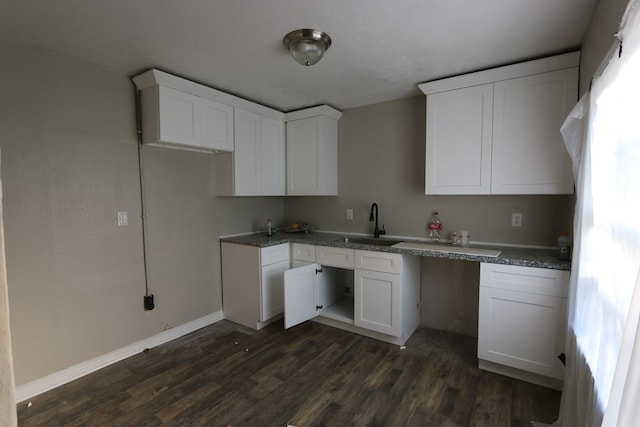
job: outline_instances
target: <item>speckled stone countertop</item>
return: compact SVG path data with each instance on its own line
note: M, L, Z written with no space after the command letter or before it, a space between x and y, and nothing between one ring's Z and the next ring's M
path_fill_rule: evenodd
M557 259L555 251L546 249L536 249L502 246L491 246L471 245L472 248L491 249L496 249L501 251L500 255L496 257L435 251L395 248L390 246L366 244L362 243L345 242L343 237L355 238L355 239L367 237L365 236L342 233L312 232L308 234L300 233L288 233L280 232L270 238L263 233L259 233L221 238L219 241L261 247L266 247L286 243L298 243L321 246L347 248L440 258L465 260L470 261L523 266L564 270L570 270L571 266L570 261L564 261ZM397 238L381 239L387 240L422 243L429 243L423 241Z

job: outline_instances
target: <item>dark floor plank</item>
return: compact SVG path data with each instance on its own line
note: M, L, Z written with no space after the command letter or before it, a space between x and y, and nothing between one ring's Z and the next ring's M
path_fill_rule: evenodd
M216 426L220 425L239 426L375 426L525 426L532 420L550 423L557 417L560 392L479 370L476 357L477 341L471 338L420 327L409 341L405 349L326 326L311 321L285 331L280 322L257 332L226 321L222 321L171 342L148 350L46 393L18 405L19 426Z

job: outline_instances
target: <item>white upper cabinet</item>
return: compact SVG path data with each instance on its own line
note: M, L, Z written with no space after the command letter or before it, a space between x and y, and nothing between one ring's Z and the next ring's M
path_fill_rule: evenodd
M491 175L491 153L493 90L492 84L488 84L437 93L427 97L427 122L426 167L425 182L426 194L486 194L490 193Z
M494 85L493 141L491 179L492 194L573 194L573 182L571 162L562 139L560 128L576 101L578 83L578 68L566 69L497 82Z
M196 151L233 151L233 108L201 97L165 86L156 85L143 90L141 95L143 144L172 147Z
M154 135L154 132L149 132L153 142L164 140L178 144L188 146L197 146L200 144L201 130L200 99L199 97L188 94L169 88L163 87L158 87L157 91L158 105L160 118L159 123L159 135ZM147 132L143 132L144 137Z
M216 195L231 196L281 196L286 194L285 179L285 145L284 122L236 108L234 114L235 149L233 153L219 153L215 158L216 174Z
M225 196L337 195L337 122L343 113L325 105L285 113L158 70L153 69L134 77L134 82L141 93L142 133L144 144L215 153L215 176L216 195Z
M287 195L337 195L337 149L338 139L337 122L342 113L327 106L322 106L287 114L286 132L287 180Z
M239 109L235 109L235 121L234 125L236 144L235 151L231 156L233 160L234 195L258 195L261 193L260 170L261 163L260 158L261 154L260 137L260 116L256 114L244 111Z
M233 107L211 100L201 98L202 106L202 142L204 146L212 150L229 151L234 151L234 133L233 129L234 121L234 111Z
M234 126L234 109L238 109L256 114L263 118L270 119L284 123L285 114L276 110L156 69L152 69L132 78L141 94L142 143L150 145L206 152L234 152L235 133Z
M261 138L260 173L262 194L269 195L286 195L286 156L285 133L285 125L283 121L272 119L265 117L261 117L261 126L260 131Z
M425 194L573 194L573 182L570 163L560 132L560 126L577 100L579 52L571 53L421 84L420 88L427 96L425 186Z

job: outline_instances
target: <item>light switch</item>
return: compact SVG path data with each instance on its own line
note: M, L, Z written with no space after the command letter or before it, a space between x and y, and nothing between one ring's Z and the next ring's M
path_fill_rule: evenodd
M117 220L118 226L128 226L128 212L126 211L119 211L117 214Z

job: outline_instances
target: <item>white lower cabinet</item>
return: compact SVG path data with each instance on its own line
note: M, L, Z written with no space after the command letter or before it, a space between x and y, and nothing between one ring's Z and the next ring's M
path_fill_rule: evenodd
M258 330L282 316L284 309L284 298L283 294L284 278L284 272L290 268L290 252L288 243L279 245L262 248L252 246L228 243L221 243L222 261L223 310L225 318L245 326Z
M418 257L387 253L328 247L315 247L316 263L308 264L310 251L308 245L293 244L293 264L302 265L285 272L284 286L285 300L285 329L313 318L324 323L392 343L404 344L419 324L419 309L420 293ZM305 259L297 260L295 254L301 254Z
M400 275L375 271L355 270L355 296L354 325L394 336L400 336Z
M481 263L480 282L478 336L478 352L479 364L481 368L552 387L559 388L564 375L564 366L558 357L564 350L566 331L566 318L569 272L549 269Z

